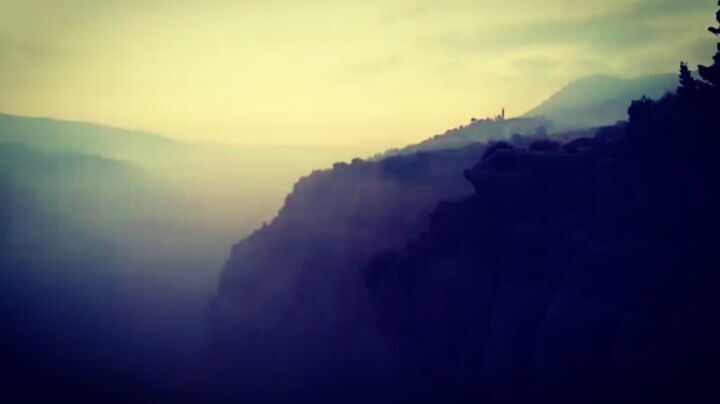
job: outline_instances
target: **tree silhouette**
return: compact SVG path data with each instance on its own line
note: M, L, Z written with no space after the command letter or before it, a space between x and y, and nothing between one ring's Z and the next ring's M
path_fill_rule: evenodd
M716 35L720 35L720 27L711 27L709 28L710 32L711 32ZM716 19L720 25L720 10L718 10L718 11L716 14ZM720 6L720 1L718 1L718 6Z
M680 85L677 91L679 95L684 96L693 96L697 93L699 86L699 82L693 77L691 72L688 66L685 62L681 62L680 67Z
M720 109L720 43L710 66L698 66L699 78L694 77L686 63L681 63L679 71L679 86L676 92L668 94L658 100L644 98L633 102L628 110L629 124L626 139L627 152L632 159L646 163L662 169L670 170L693 169L698 176L705 176L711 170L716 159L715 153L720 147L720 138L711 134L717 133L717 113ZM720 26L709 29L715 36L720 36ZM720 10L715 15L720 25Z
M720 41L717 45L717 51L713 58L714 63L710 66L699 66L699 73L701 77L715 89L716 93L720 87ZM720 37L720 10L718 10L716 14L716 19L718 23L718 27L710 27L709 31L715 35ZM720 8L720 1L718 1L718 5Z

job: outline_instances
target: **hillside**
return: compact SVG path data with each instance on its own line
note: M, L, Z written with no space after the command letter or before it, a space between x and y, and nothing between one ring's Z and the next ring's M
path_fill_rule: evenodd
M667 74L626 79L612 76L591 76L579 79L570 83L538 106L525 113L523 117L544 117L555 124L554 129L560 131L608 125L627 120L627 108L631 101L645 96L649 98L657 99L677 87L677 78L675 74Z
M720 284L711 234L717 226L717 196L711 191L718 178L714 165L719 140L709 133L720 107L720 62L705 76L715 81L685 83L678 91L657 101L638 101L631 104L629 125L603 129L594 138L578 139L554 150L503 148L487 154L464 175L476 190L470 197L437 205L428 230L400 249L377 255L365 271L378 328L399 352L402 372L411 374L406 393L413 398L433 401L548 402L662 402L701 401L712 393L720 351L716 343L720 329L711 317L720 307L716 292Z
M519 117L506 119L473 119L467 124L449 130L418 143L387 151L374 157L376 159L396 155L404 155L426 151L461 148L470 144L511 139L515 135L531 135L545 133L557 134L599 127L627 120L627 107L631 101L645 96L656 99L677 88L677 79L675 74L666 74L627 79L613 76L588 76L569 83L542 103Z
M397 155L404 155L437 150L458 149L476 143L485 143L493 141L509 140L514 136L529 136L537 134L547 133L553 127L553 123L543 118L533 118L489 119L473 120L469 123L434 136L421 142L397 149L392 149L373 157L377 159Z
M161 152L172 146L173 142L161 136L145 132L127 130L83 122L65 121L47 118L34 118L0 114L0 142L23 144L40 150L72 152L122 160L137 160L141 157L148 158Z
M700 81L682 64L679 89L656 100L644 98L629 103L627 121L565 136L510 137L509 142L474 143L464 148L429 151L340 165L301 180L276 218L232 249L211 307L213 356L220 397L263 402L430 402L551 403L700 402L715 394L720 329L713 317L720 307L716 291L720 288L713 235L718 225L716 155L720 145L714 130L720 105L720 43L714 66L699 67ZM546 111L560 111L563 104L593 111L621 86L648 88L648 82L617 82L603 78L571 86L548 104ZM598 90L579 101L575 92L584 87ZM470 194L458 180L462 178L474 188Z
M299 181L274 219L234 246L220 279L217 295L212 305L213 347L221 380L220 391L233 386L231 380L241 377L257 388L234 392L247 399L266 394L280 400L300 385L311 390L328 377L338 381L338 389L344 383L356 383L358 375L378 377L392 371L391 367L377 369L378 352L385 349L371 323L361 270L375 254L390 248L398 248L429 225L429 215L439 201L467 196L472 190L462 176L463 170L472 166L488 147L498 147L503 144L476 142L462 148L439 150L387 157L374 161L355 160L350 164L337 164L330 170L317 171ZM520 147L543 147L554 144L545 138L515 136L510 141ZM275 386L276 377L283 377L283 389ZM558 137L567 140L581 134L570 133ZM325 363L325 368L317 368L316 363ZM282 344L282 354L274 351Z
M43 118L34 118L0 114L0 145L9 144L23 145L38 152L80 155L128 163L144 172L146 176L174 190L182 200L193 206L193 220L200 222L209 229L221 230L225 236L248 233L278 211L286 194L296 180L314 169L328 167L337 161L346 161L369 152L361 148L227 144L178 141L151 133L132 131L95 124Z
M490 402L621 402L668 397L702 397L708 390L687 391L696 380L711 386L712 368L720 353L713 344L720 334L710 315L720 304L712 291L720 286L720 278L706 266L713 256L702 238L711 225L703 221L714 202L698 200L716 179L705 168L711 157L678 150L682 159L700 158L696 166L681 174L663 167L666 162L642 161L637 156L660 153L673 143L667 136L657 149L651 136L643 133L637 119L629 124L603 128L596 136L557 143L546 139L465 151L424 153L338 167L301 181L275 220L236 246L227 262L213 306L213 347L221 391L233 397L291 400L303 394L360 401L384 399L393 402L463 402L483 400ZM397 165L385 182L365 176L390 161ZM475 190L467 195L457 168L480 160L463 175ZM447 170L428 171L428 162L446 160ZM236 388L237 377L250 383ZM443 193L451 198L436 204ZM389 184L401 180L394 192Z

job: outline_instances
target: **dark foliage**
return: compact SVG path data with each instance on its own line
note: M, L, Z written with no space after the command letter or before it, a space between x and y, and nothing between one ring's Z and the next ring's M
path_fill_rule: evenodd
M510 140L489 145L476 142L466 147L392 156L375 161L356 160L349 164L336 164L331 170L319 171L298 181L275 220L235 246L221 278L218 294L212 305L214 361L218 366L218 390L234 398L288 401L304 394L329 394L337 399L373 400L393 390L398 374L393 352L383 342L373 324L366 283L360 271L378 252L400 248L409 238L427 228L430 214L439 201L465 197L473 192L461 173L488 150L511 149L533 143L538 138L513 135ZM579 133L571 133L557 138L574 138Z
M496 142L491 144L483 153L481 160L483 161L487 159L500 150L511 150L515 147L506 142Z
M719 51L713 66L699 67L700 78L693 78L687 65L681 64L679 90L657 100L639 99L628 108L629 122L600 128L582 136L528 138L504 133L505 142L440 151L440 145L465 143L463 129L430 142L431 151L381 159L341 164L300 181L276 219L233 248L212 307L212 337L219 392L224 398L266 402L583 402L717 402L714 384L718 376L720 327L714 319L720 307L720 277L714 244L717 221L716 173ZM475 192L464 192L461 173L465 176Z
M631 104L629 125L606 128L595 137L575 140L550 153L535 145L530 150L498 148L465 174L477 192L464 200L440 204L433 214L430 229L398 252L380 254L365 270L376 309L377 326L399 351L406 370L418 378L407 388L409 399L442 402L697 402L717 399L714 381L720 375L715 365L720 358L720 327L713 318L720 308L720 276L715 245L717 226L717 175L719 88L715 73L720 66L720 49L714 65L700 69L701 80L693 79L686 65L682 63L679 90L656 101L644 98Z
M561 146L561 143L551 140L547 139L543 139L532 143L528 148L532 151L542 151L551 152L559 150Z

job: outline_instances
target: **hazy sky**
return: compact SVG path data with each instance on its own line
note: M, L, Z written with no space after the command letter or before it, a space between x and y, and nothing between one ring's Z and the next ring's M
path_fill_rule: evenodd
M714 41L705 29L713 22L716 0L367 0L244 0L0 0L0 112L95 121L128 128L141 128L184 139L279 144L400 146L469 121L469 117L493 115L504 105L511 115L523 113L573 78L596 73L628 75L674 71L682 58L694 64L710 60Z

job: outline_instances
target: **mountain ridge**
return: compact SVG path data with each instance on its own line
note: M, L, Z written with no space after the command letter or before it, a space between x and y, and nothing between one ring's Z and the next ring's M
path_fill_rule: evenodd
M595 75L583 77L570 82L564 86L541 103L522 115L524 117L533 117L542 116L554 122L557 130L569 130L597 126L609 125L619 121L627 120L627 108L632 100L646 97L656 99L677 88L677 74L656 74L647 76L629 77L624 77L609 75Z

